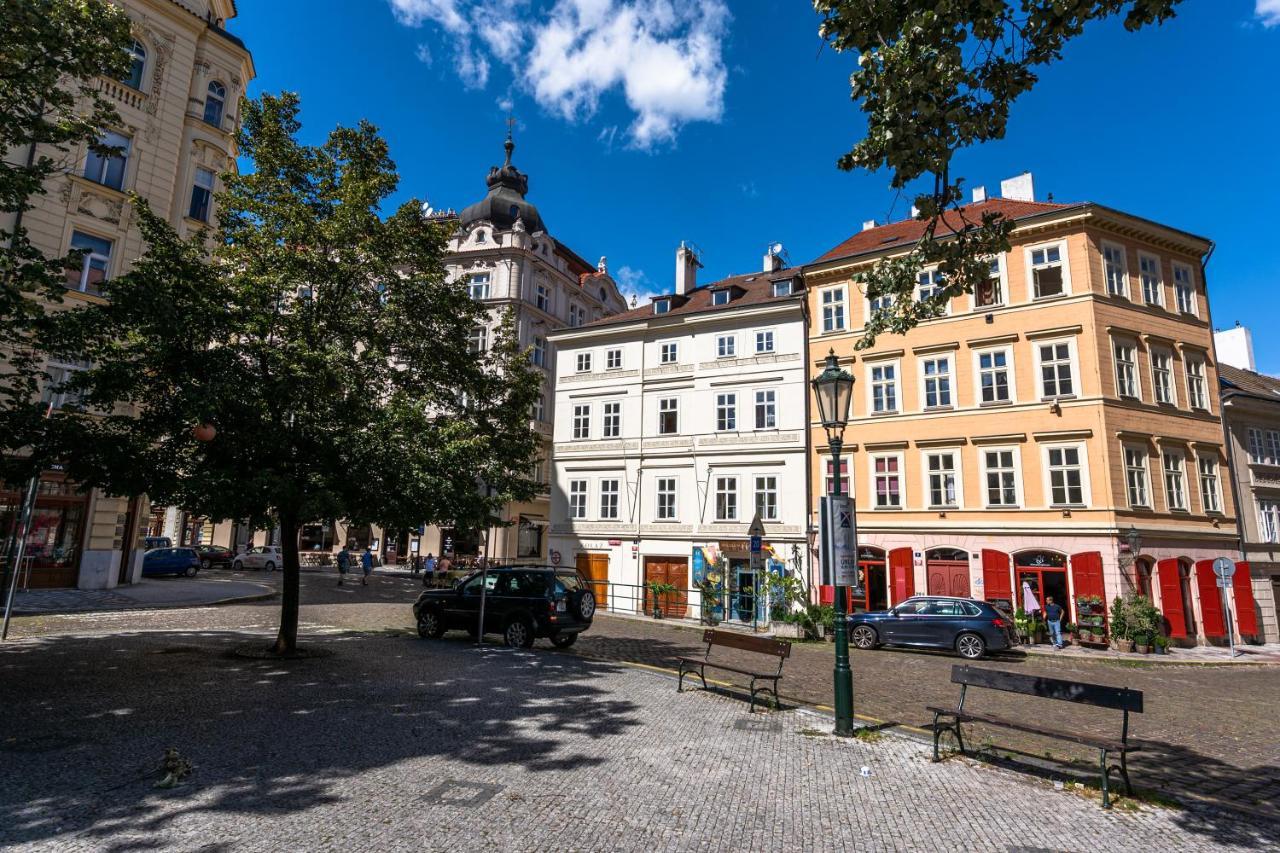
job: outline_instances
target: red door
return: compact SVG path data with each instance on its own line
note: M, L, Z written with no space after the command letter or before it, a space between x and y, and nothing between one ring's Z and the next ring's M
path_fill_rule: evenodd
M1013 599L1010 572L1010 556L1006 553L985 548L982 552L982 561L984 596L986 600L1004 599L1012 603Z
M1157 566L1158 581L1161 594L1161 608L1166 620L1168 635L1175 638L1183 638L1187 637L1185 614L1183 603L1178 559L1167 559L1159 562Z
M969 567L967 561L944 560L929 560L926 564L928 594L934 595L969 597Z
M1250 568L1248 562L1238 562L1232 579L1235 602L1236 617L1238 628L1238 633L1244 636L1255 636L1259 633L1257 623L1250 573Z
M1196 583L1199 593L1204 630L1206 637L1225 637L1226 633L1221 595L1213 568L1213 560L1202 560L1195 564Z
M888 557L891 576L891 606L895 605L914 595L914 574L913 553L911 548L900 548L890 551Z
M1075 597L1086 596L1097 596L1103 601L1104 609L1107 600L1104 587L1102 561L1102 556L1100 552L1087 552L1073 555L1071 559L1071 570ZM1074 601L1070 612L1075 612Z

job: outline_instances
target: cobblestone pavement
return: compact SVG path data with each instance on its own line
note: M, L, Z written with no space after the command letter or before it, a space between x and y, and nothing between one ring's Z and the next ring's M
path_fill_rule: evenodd
M888 735L870 743L829 737L829 721L803 711L749 715L741 700L699 691L677 694L670 676L539 648L529 653L477 648L463 640L423 641L404 636L328 635L310 641L325 657L284 663L240 660L226 654L249 636L230 632L166 631L28 639L0 649L0 706L8 712L0 748L0 846L16 850L98 851L413 850L981 850L1258 849L1276 841L1268 829L1212 807L1177 810L1142 805L1105 812L1084 793L960 759L933 765L919 741ZM172 745L195 765L191 777L171 790L153 788L160 753Z

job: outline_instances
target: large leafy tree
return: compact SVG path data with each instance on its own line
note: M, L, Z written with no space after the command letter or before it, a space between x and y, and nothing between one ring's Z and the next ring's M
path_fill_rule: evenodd
M445 280L446 226L423 217L420 201L409 201L387 216L380 208L399 181L385 143L370 124L336 128L319 147L301 144L297 96L284 94L244 103L240 145L253 170L225 176L217 231L183 240L139 199L139 224L149 248L131 272L109 283L107 303L62 313L49 345L89 356L94 366L74 380L88 414L58 419L70 471L79 478L117 493L146 493L154 500L217 518L280 526L283 561L282 615L276 651L287 654L295 649L298 617L298 531L305 521L339 517L403 528L427 521L479 525L504 501L532 497L531 471L539 445L527 422L539 385L507 317L487 352L470 352L467 335L485 316L463 287ZM214 426L212 440L197 441L197 425Z
M835 50L857 53L858 68L851 76L852 96L868 119L866 135L837 162L841 169L890 170L892 187L901 190L921 180L927 188L914 201L925 231L908 254L878 264L863 276L869 297L892 296L892 305L869 318L860 348L871 346L880 332L904 332L941 311L952 297L969 291L988 278L988 257L1008 249L1012 223L992 213L976 216L962 208L962 181L951 169L958 150L1004 136L1012 103L1037 83L1037 69L1061 58L1063 48L1093 21L1119 15L1129 31L1171 18L1180 0L812 0L822 19L820 34ZM933 298L918 301L913 297L917 274L927 265L937 265L946 283Z

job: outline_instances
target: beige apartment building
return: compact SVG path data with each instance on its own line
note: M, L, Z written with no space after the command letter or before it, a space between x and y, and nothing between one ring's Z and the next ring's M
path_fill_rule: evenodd
M1186 643L1224 638L1222 603L1211 568L1213 558L1237 555L1234 502L1219 418L1218 383L1202 263L1213 244L1207 239L1093 203L1035 202L1030 174L1004 183L1000 199L979 188L964 213L976 221L989 210L1015 220L1011 251L991 260L991 281L951 302L945 315L925 321L905 336L882 334L870 349L854 351L871 305L856 278L878 260L908 251L924 225L913 219L881 226L871 223L805 268L811 310L810 351L815 375L830 348L856 378L852 420L845 434L844 474L851 472L867 597L858 606L881 607L921 592L1010 600L1016 608L1051 595L1076 619L1075 595L1098 595L1105 601L1134 588L1151 595L1166 617L1168 635ZM815 421L811 429L814 493L825 493L832 469L825 434ZM921 273L917 299L939 284L934 271ZM1131 529L1141 536L1137 554L1125 542Z
M244 43L223 28L236 13L234 0L119 0L133 23L132 66L126 80L99 80L100 88L114 101L122 122L105 133L106 142L121 149L119 156L101 157L84 146L64 157L54 150L36 152L62 158L65 167L22 220L33 241L48 257L59 257L74 249L86 250L81 266L67 271L67 300L103 300L104 283L128 270L145 249L127 196L136 191L183 234L213 222L213 194L218 188L217 174L235 167L238 102L255 73L251 56ZM27 553L34 556L30 586L104 588L134 581L140 571L140 540L151 514L144 498L110 497L94 489L86 493L53 469L42 477L34 525L29 537ZM76 363L52 363L49 371L56 376L80 368ZM16 492L0 492L0 503L6 512L17 504ZM26 158L26 150L5 155Z

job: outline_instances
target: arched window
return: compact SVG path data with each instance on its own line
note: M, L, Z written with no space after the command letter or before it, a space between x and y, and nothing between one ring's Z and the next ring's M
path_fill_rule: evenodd
M476 232L476 243L482 243L486 242L486 233L483 229Z
M1192 562L1185 560L1180 560L1178 570L1179 588L1182 601L1183 617L1187 637L1196 637L1196 629L1191 590L1191 582Z
M952 561L968 561L968 553L958 549L948 548L937 548L927 551L927 560Z
M1153 564L1150 558L1140 557L1134 560L1134 578L1135 588L1138 593L1152 599L1152 578Z
M221 128L226 95L226 90L224 85L215 80L209 83L205 102L204 121Z
M130 59L130 68L123 82L135 89L141 90L142 86L147 54L145 47L135 39L128 51Z

